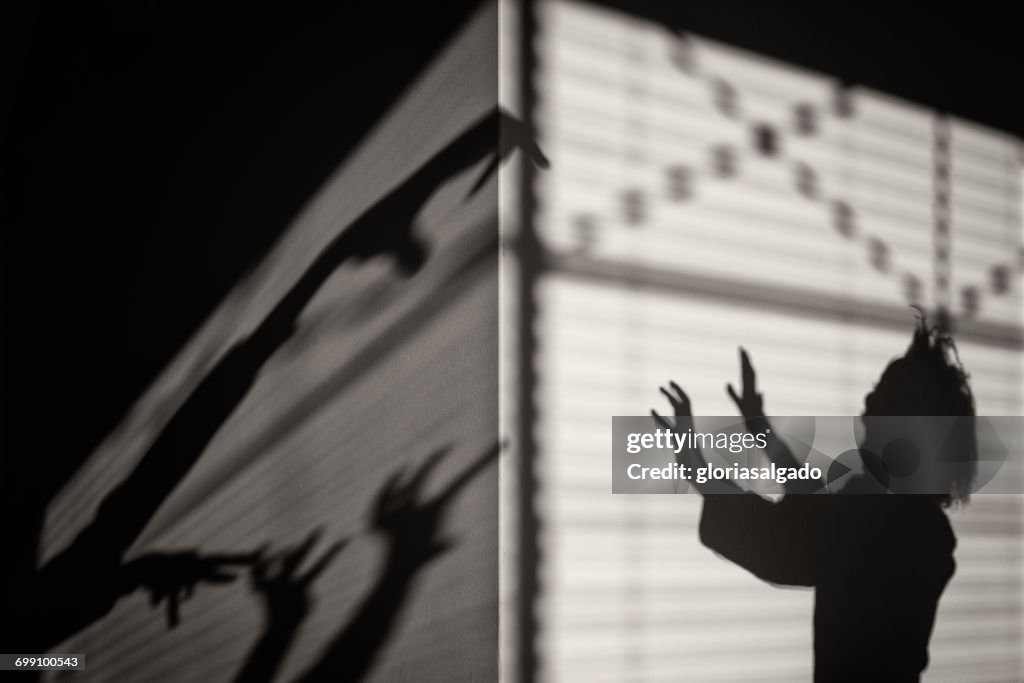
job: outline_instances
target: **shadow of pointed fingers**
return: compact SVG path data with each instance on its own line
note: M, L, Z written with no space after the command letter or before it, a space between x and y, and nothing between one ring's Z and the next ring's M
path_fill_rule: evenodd
M250 569L250 581L253 587L257 589L261 589L267 585L269 569L274 558L269 553L269 544L264 544L259 551L260 555L258 560L254 563Z
M676 393L680 405L688 411L690 407L690 401L688 396L675 381L670 381L670 386Z
M488 164L476 180L466 196L467 199L476 195L486 184L488 180L492 177L499 167L500 161L500 154L496 154L489 160Z
M405 468L400 468L388 477L378 493L377 500L377 507L380 508L388 501L398 495L402 488L401 483L406 471Z
M528 155L534 163L544 170L549 169L551 165L549 158L544 153L539 144L531 138L528 150Z
M651 409L650 413L656 423L665 428L671 431L675 428L669 423L667 419L662 416L653 409Z
M499 108L500 120L500 144L501 154L504 159L518 148L526 155L529 161L544 169L550 168L550 161L543 152L526 123L503 108Z
M445 490L436 497L431 503L438 507L442 507L481 471L498 458L504 446L503 442L499 440L484 451L465 469L449 483Z
M674 413L677 415L684 412L686 407L678 397L664 387L659 387L659 390L669 401Z
M168 596L167 613L166 611L168 629L172 629L178 626L180 622L180 615L179 596L178 591L172 591Z
M424 461L413 476L408 485L410 492L416 492L420 490L427 477L433 471L443 458L447 456L451 449L451 445L447 445L430 454Z
M289 576L293 576L299 567L322 536L323 532L323 526L314 529L300 544L290 551L287 551L282 560L282 573Z
M299 580L303 583L307 585L315 581L323 572L343 549L347 546L350 541L346 539L335 543L324 552L321 556Z
M528 161L545 170L550 168L550 162L536 141L524 134L515 131L524 127L521 121L515 129L503 130L499 133L500 137L498 149L490 159L484 170L482 171L466 196L467 199L476 195L479 191L497 171L501 163L508 158L517 149L521 149Z
M749 387L749 391L753 391L756 379L756 373L754 369L748 353L743 347L740 347L741 371L741 377L745 389Z
M204 580L210 583L217 584L223 584L232 582L238 577L237 573L232 572L221 569L213 571L205 576Z
M726 390L732 401L742 408L742 402L740 397L731 383L726 383Z

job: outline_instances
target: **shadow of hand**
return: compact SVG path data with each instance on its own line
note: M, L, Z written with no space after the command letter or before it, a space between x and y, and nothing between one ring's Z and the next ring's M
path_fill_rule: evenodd
M258 553L222 554L204 555L191 551L171 553L152 553L144 555L126 564L124 570L130 578L130 589L141 587L149 593L151 605L156 606L167 599L167 626L172 629L180 623L180 603L191 596L199 583L223 584L233 581L237 576L230 568L253 564L258 558Z
M338 240L339 248L344 248L349 255L362 259L368 259L381 254L392 256L404 273L413 275L426 260L427 247L415 234L416 219L424 205L441 186L459 173L489 156L490 161L469 192L470 197L480 190L502 163L517 150L521 150L534 163L543 168L550 166L548 160L530 134L525 124L500 108L495 107L451 142L409 177L370 208L342 233Z
M668 399L675 415L675 425L671 424L668 420L652 409L651 414L656 423L667 430L679 433L684 433L693 429L693 420L692 409L689 397L674 381L669 381L670 390L659 386L659 391Z
M402 482L404 471L400 471L391 477L377 496L372 515L373 527L387 537L393 557L401 559L406 566L415 567L424 565L449 549L451 542L437 537L446 500L441 497L427 503L419 500L423 485L429 473L446 454L446 448L431 455L415 474L407 482Z
M757 391L756 374L748 354L741 346L739 350L741 365L742 393L738 394L731 383L726 384L727 392L736 405L742 415L746 417L758 417L763 416L763 395Z
M467 197L474 196L497 170L501 163L505 161L517 150L521 150L526 157L528 161L543 169L550 168L550 162L535 140L526 124L516 117L499 107L497 111L499 129L498 134L498 147L490 162L474 184Z
M495 443L448 484L442 492L428 502L420 499L425 480L450 449L446 447L430 455L413 475L404 481L404 470L398 472L389 479L378 495L372 513L372 521L374 528L385 535L389 541L391 557L395 564L414 571L447 551L454 544L451 539L439 538L439 530L447 507L461 488L498 456L503 445Z
M322 534L322 528L318 528L309 534L305 540L296 546L265 557L265 551L261 550L259 560L253 565L250 578L253 591L261 595L268 622L276 624L301 622L308 612L311 604L309 589L312 584L349 541L334 542L312 565L305 573L300 574L299 569Z

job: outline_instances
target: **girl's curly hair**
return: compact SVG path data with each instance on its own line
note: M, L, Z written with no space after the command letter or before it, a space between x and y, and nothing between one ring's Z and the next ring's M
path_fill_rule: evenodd
M904 414L974 418L975 404L969 381L970 377L961 363L954 340L946 331L929 325L924 310L915 306L918 313L912 340L905 354L893 362L890 367L899 366L902 401L907 403ZM941 496L941 502L945 505L967 502L976 471L977 443L973 419L957 420L950 451L940 456L947 460L952 459L961 466L950 468L949 493Z

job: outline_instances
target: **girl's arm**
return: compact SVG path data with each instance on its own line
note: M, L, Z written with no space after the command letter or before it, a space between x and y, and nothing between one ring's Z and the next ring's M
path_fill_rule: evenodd
M778 436L765 415L763 407L763 395L756 390L756 374L746 350L740 347L742 394L737 394L731 383L726 384L727 391L741 413L746 419L747 432L765 434L767 443L765 451L771 461L779 467L790 468L798 468L803 465L792 453L788 446ZM784 484L786 494L801 494L814 493L823 489L824 483L816 479L803 480L791 479Z
M692 482L705 498L699 526L700 540L707 547L764 580L775 584L809 586L814 585L814 536L813 525L815 504L824 497L786 496L780 503L774 503L752 492L745 491L730 480L699 483L693 478ZM671 391L661 387L661 391L669 400L676 416L675 426L652 409L652 415L662 427L672 430L692 429L692 413L689 399L676 383L670 382ZM682 450L677 456L679 463L694 468L706 466L706 461L698 447Z

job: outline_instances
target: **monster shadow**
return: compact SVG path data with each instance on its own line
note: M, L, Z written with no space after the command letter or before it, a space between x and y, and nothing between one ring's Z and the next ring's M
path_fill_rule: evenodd
M825 489L824 482L788 481L781 501L774 503L727 480L694 483L704 498L699 530L702 543L727 559L773 585L814 587L814 680L818 683L856 681L917 681L928 663L928 648L939 599L955 570L953 555L956 540L943 508L967 500L978 454L972 425L957 446L963 467L954 470L958 476L940 480L942 493L886 495L877 478L894 464L877 460L861 447L865 474L851 477L837 495L808 495ZM873 391L866 397L864 411L865 443L871 443L873 416L974 416L974 403L966 375L958 360L951 362L948 351L956 352L949 337L929 328L922 317L906 354L889 363ZM763 432L767 424L753 366L741 348L743 392L726 387L752 431ZM693 427L689 397L673 382L661 390L673 406L675 425L651 411L659 425L682 432ZM784 443L773 435L765 452L780 467L796 467L800 464ZM699 448L681 451L680 461L691 468L707 464ZM935 455L921 464L940 470Z
M437 451L403 484L401 471L391 477L379 493L371 512L372 528L386 538L387 545L383 567L373 588L357 607L354 615L333 637L318 660L296 679L296 683L312 683L316 681L359 681L365 676L388 640L411 593L415 578L432 561L447 551L454 541L437 537L447 509L457 493L498 456L501 447L496 445L481 455L456 477L440 494L428 501L419 500L426 479L448 450ZM252 588L261 596L265 614L265 628L236 679L236 683L263 683L273 680L310 608L309 590L312 582L342 546L336 543L301 576L298 569L314 544L317 536L312 536L296 548L259 562L252 568Z
M339 233L306 270L258 326L223 355L178 408L130 474L104 498L93 520L61 551L37 571L29 586L19 593L16 615L5 615L13 651L44 652L108 613L120 597L140 587L149 589L155 601L167 596L169 622L176 623L178 600L198 583L230 581L229 566L256 561L252 553L203 557L197 553L155 554L126 564L123 558L162 504L192 468L222 425L244 399L265 363L294 333L299 315L331 274L348 259L365 260L381 255L393 257L403 274L413 275L426 260L427 248L414 233L418 212L443 184L491 155L492 159L470 192L476 192L515 149L523 149L532 161L546 167L547 161L522 124L497 107L477 121Z

